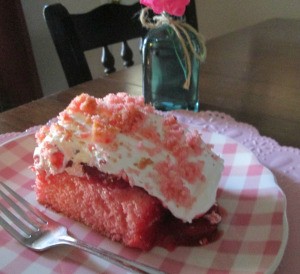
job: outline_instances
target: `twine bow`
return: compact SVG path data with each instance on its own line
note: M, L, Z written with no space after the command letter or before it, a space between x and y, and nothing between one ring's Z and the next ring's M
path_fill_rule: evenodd
M164 24L168 24L172 28L176 34L179 40L183 50L187 71L186 79L183 85L183 89L189 90L192 72L192 67L191 58L189 53L189 49L193 54L201 63L205 61L206 55L205 39L199 32L190 25L180 20L175 20L171 17L164 13L160 15L154 16L152 22L149 17L148 14L149 7L146 7L142 9L140 16L140 20L143 26L150 29L158 28ZM189 35L188 31L192 32L195 36L201 46L200 52L198 53Z

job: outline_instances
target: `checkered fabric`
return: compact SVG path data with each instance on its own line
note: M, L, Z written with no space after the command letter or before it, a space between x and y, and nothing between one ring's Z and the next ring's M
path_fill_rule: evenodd
M10 141L0 147L0 179L20 194L28 201L43 211L49 216L67 226L71 234L88 243L114 252L161 269L169 273L257 273L269 273L274 272L280 261L287 241L288 228L286 218L286 202L284 194L277 185L272 173L258 162L253 154L236 142L224 136L213 133L203 132L204 141L214 144L214 151L219 154L225 161L225 167L218 192L217 200L223 211L223 218L220 228L220 237L216 242L202 247L179 247L170 252L162 248L155 248L148 252L143 252L125 247L120 244L111 241L80 224L44 208L36 202L32 187L34 183L34 174L29 167L32 163L32 155L35 144L34 136L29 134ZM124 271L96 257L69 247L58 247L42 253L37 253L22 246L0 227L0 273L125 273Z

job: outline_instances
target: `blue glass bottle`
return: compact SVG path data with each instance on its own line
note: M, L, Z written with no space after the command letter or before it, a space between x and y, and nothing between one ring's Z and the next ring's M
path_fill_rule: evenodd
M183 47L176 33L172 27L167 24L161 26L150 30L144 40L142 53L143 57L143 92L146 103L151 103L156 109L166 111L171 110L182 109L191 110L197 112L199 109L199 84L200 62L195 56L189 47L187 47L191 62L191 72L190 85L188 89L184 89L183 86L187 77L187 66L185 60ZM199 53L201 49L200 42L196 39L195 34L187 30L196 52Z

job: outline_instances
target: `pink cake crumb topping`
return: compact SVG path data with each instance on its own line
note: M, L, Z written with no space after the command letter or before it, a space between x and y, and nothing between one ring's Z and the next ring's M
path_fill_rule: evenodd
M204 213L215 203L215 195L220 173L220 168L215 176L211 169L215 167L211 163L220 161L219 157L212 153L211 146L206 144L202 141L201 136L197 131L191 132L178 122L176 117L171 114L159 115L152 106L144 104L143 96L130 96L124 92L116 94L110 94L103 98L96 98L87 94L82 94L73 99L69 106L59 115L58 122L42 128L36 135L37 142L41 147L38 156L49 160L53 169L64 171L69 162L84 163L96 167L103 172L126 178L131 186L143 187L149 194L158 198L173 213L181 208L179 215L183 220L190 222L194 217ZM199 194L203 193L207 187L210 197L199 197ZM187 217L185 212L192 208L193 213ZM208 205L198 200L209 200ZM196 209L202 203L204 209ZM208 181L214 176L213 183ZM37 164L42 159L37 159ZM49 140L43 140L48 136ZM47 154L51 154L48 158Z
M188 188L184 184L182 178L178 177L177 172L178 167L170 164L167 158L166 162L156 163L155 168L159 175L161 176L157 179L160 186L160 189L167 200L173 200L177 203L189 209L194 202L195 198L191 194Z
M189 183L194 183L198 178L202 178L202 166L197 163L186 163L189 153L179 140L184 140L185 131L182 125L178 123L176 117L172 115L167 115L163 120L164 137L162 141L153 124L141 126L143 122L145 118L145 113L153 113L154 109L145 105L141 97L130 97L124 93L119 93L118 96L108 95L104 103L101 99L97 99L86 94L83 94L75 98L65 112L70 111L74 113L81 112L92 116L90 120L93 124L93 138L96 143L111 143L119 132L126 133L136 132L140 126L141 128L141 135L148 140L151 140L155 145L155 154L162 146L174 154L177 159L176 163L185 163L183 166L171 165L169 159L158 163L154 166L160 177L157 179L163 194L168 200L173 200L177 203L185 207L190 207L193 203L195 199L191 194L189 190L184 184L182 179L186 179ZM197 155L202 154L201 143L201 139L198 133L189 134L186 145ZM141 163L135 167L141 169L145 166ZM182 177L178 177L178 168L180 168L180 173ZM148 157L143 163L151 161ZM148 151L151 156L151 151Z

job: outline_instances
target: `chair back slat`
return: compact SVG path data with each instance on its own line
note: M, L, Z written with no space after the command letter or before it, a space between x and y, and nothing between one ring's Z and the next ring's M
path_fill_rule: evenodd
M101 64L102 63L104 67L104 71L107 75L108 74L115 72L116 70L114 66L115 64L115 60L112 54L107 46L104 46L102 50Z
M129 67L133 65L134 64L133 59L133 53L126 40L122 42L121 52L121 56L124 62L123 63L124 67Z

